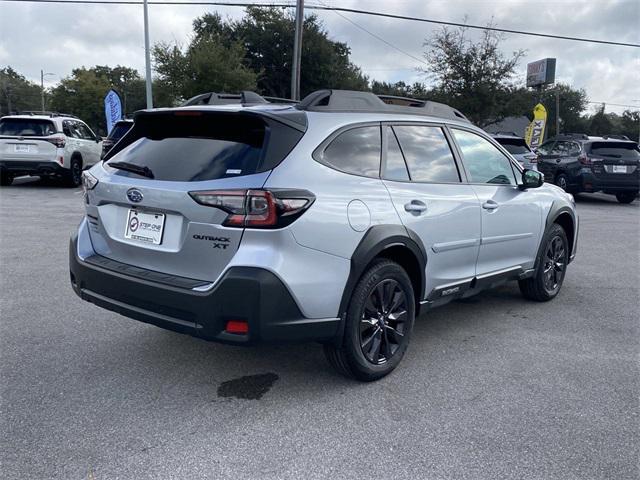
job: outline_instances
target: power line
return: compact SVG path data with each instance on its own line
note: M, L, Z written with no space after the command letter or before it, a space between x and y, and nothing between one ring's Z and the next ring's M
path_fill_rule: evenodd
M310 5L305 8L312 10L320 10L349 13L428 23L473 29L494 31L504 33L523 35L589 43L640 48L640 44L558 35L544 33L501 28L423 18L372 11L340 7L316 5ZM185 2L165 0L148 1L148 3L154 5L214 6L241 7L262 7L293 8L292 4L276 3L228 2L194 1ZM127 5L142 5L141 1L123 0L0 0L4 2L52 3L61 4L67 3L74 4L104 4Z
M604 101L588 101L585 103L596 104L600 104L598 105L604 104L608 106L628 107L633 108L640 109L640 105L621 104L608 102Z

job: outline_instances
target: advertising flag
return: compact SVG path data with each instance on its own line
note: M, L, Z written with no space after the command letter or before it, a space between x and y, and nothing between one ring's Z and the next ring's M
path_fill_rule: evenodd
M104 99L104 103L107 127L107 133L110 133L115 123L122 118L122 107L121 100L119 94L115 90L111 89L106 95Z
M542 104L538 104L533 108L534 118L526 130L525 136L525 140L531 149L537 148L543 141L547 117L547 113L545 108Z

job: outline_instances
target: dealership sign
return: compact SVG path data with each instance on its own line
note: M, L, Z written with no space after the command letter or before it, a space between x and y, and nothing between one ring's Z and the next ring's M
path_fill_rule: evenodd
M556 58L547 58L527 64L527 68L526 87L535 87L555 83Z

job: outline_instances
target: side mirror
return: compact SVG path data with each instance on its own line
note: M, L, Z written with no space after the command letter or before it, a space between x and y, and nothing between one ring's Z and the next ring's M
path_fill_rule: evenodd
M533 170L525 169L522 174L522 180L521 189L537 188L543 185L544 181L544 177L540 172Z

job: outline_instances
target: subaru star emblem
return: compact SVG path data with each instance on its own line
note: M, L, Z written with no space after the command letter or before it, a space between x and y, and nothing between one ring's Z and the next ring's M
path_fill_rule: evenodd
M137 203L141 202L143 198L143 194L139 190L135 188L132 188L127 191L127 195L128 199L132 202Z

